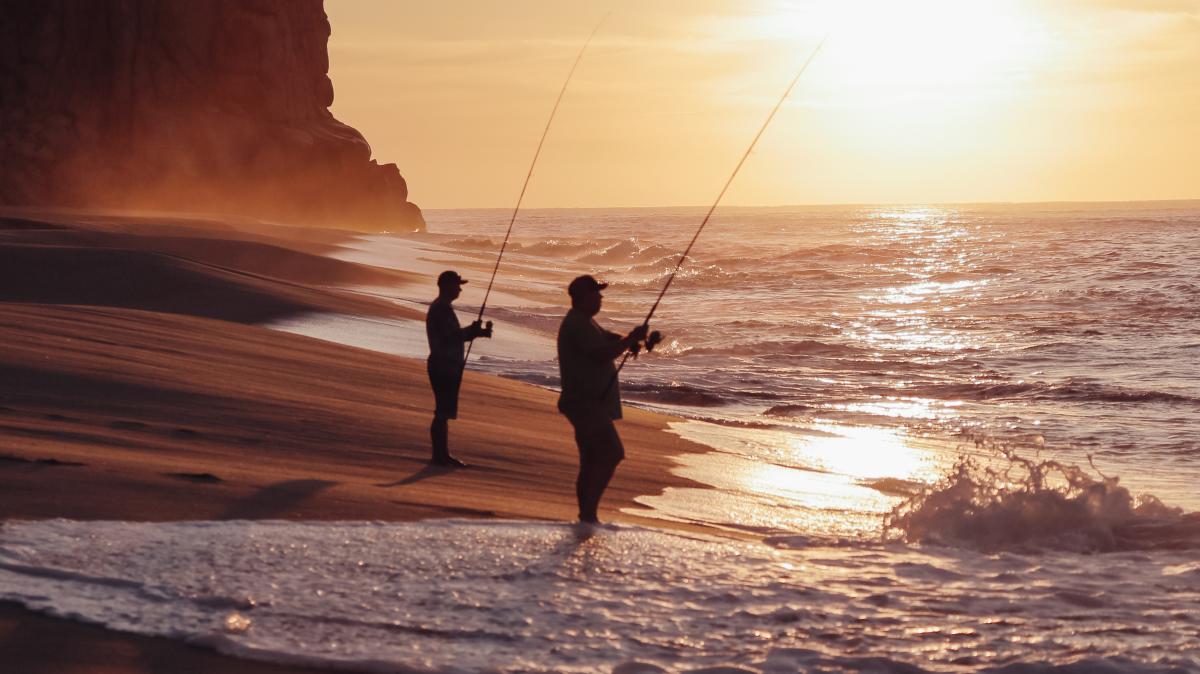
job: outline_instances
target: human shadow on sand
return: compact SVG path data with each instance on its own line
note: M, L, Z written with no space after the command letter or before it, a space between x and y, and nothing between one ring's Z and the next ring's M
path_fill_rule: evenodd
M290 512L298 505L322 490L338 483L326 480L304 479L286 481L273 484L260 490L247 498L235 504L222 514L220 519L264 519Z
M375 485L382 488L399 487L413 484L428 478L453 472L457 468L450 466L444 466L432 464L427 464L418 471L406 477L396 481L388 483L383 483Z

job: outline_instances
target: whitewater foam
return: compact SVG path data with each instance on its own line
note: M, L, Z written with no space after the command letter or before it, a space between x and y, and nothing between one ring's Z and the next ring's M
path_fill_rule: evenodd
M1099 565L1094 557L1061 554L1033 557L845 542L832 546L794 537L776 539L776 547L629 527L586 529L556 523L447 520L407 523L189 522L185 523L80 522L9 522L0 529L0 597L40 610L121 630L206 644L228 654L280 662L381 672L717 672L1111 671L1115 672L1192 671L1200 666L1200 632L1191 617L1200 607L1193 560L1186 554L1112 554ZM1151 585L1172 594L1169 611L1146 588ZM1137 639L1113 638L1132 629Z
M1071 550L1081 552L1200 548L1200 513L1185 514L1181 509L1168 506L1152 495L1134 495L1114 477L1089 473L1080 467L1055 461L1026 458L1003 446L990 446L994 460L987 461L971 455L961 455L947 475L907 497L886 516L884 528L885 537L912 542L928 542L977 548L983 550L1042 549Z

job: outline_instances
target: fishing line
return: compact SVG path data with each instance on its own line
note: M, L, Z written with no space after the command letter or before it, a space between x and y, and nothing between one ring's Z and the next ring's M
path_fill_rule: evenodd
M492 273L476 321L482 320L493 285L515 222L542 149L562 100L577 68L583 56L594 37L611 14L611 10L603 16L590 33L577 55L566 77L554 104L538 144L515 206ZM474 342L472 340L468 345L463 362L464 371Z
M789 96L799 80L820 51L828 38L828 33L821 40L803 64L771 111L737 164L699 226L691 240L680 256L678 261L641 325L648 327L650 321L683 263L738 173L778 111ZM605 394L611 389L619 373L631 354L635 354L637 347L626 351Z

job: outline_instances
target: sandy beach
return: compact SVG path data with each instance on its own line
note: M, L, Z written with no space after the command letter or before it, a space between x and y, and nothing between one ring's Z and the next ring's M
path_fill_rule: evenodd
M258 323L320 310L367 316L420 318L414 311L339 288L351 284L431 284L433 280L322 257L350 234L237 221L15 211L0 212L0 357L0 516L7 520L58 518L150 521L248 519L401 521L440 517L574 519L575 452L568 423L555 411L553 391L468 371L450 443L471 468L453 471L428 467L428 426L432 402L423 363L258 327ZM0 607L0 658L17 672L265 672L304 671L229 658L187 644L121 634L33 613L11 603ZM672 455L702 449L662 430L669 417L629 409L620 429L630 453L603 502L602 518L630 522L634 498L687 482L671 475Z

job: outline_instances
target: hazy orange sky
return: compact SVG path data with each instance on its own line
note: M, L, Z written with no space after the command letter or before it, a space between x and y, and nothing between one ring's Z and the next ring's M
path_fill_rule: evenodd
M556 119L525 200L528 207L705 205L711 202L763 119L803 60L827 31L829 40L744 168L724 202L729 205L1163 199L1200 197L1200 0L856 0L809 2L686 0L595 2L548 0L445 0L437 3L389 0L327 0L335 116L364 132L380 162L396 162L409 182L412 200L426 208L512 207L562 81L586 35L610 7L613 11L581 63Z

